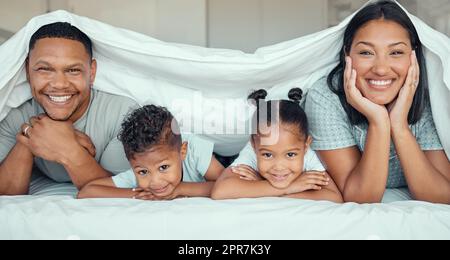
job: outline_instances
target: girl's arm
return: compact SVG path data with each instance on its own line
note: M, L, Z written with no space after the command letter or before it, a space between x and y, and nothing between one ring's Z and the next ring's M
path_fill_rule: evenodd
M416 139L408 127L401 130L393 130L393 139L402 168L411 193L415 199L429 202L438 203L450 204L450 163L445 155L444 151L427 151L423 152L418 144Z
M113 182L112 178L108 177L109 178L104 178L96 180L91 182L81 189L81 190L78 194L77 199L97 198L128 198L132 199L142 193L139 189L125 189L117 188Z
M292 194L284 196L284 197L293 198L303 199L314 200L325 200L334 202L339 203L344 203L343 198L338 188L335 183L332 179L327 173L326 175L329 179L329 184L325 186L322 186L322 190L306 191L299 193ZM308 173L303 173L306 174Z
M274 187L266 180L252 180L252 181L243 179L240 175L232 171L231 167L229 167L224 172L217 182L213 189L211 196L214 199L227 199L248 198L271 197L278 197L303 192L307 190L320 190L322 186L328 185L327 177L324 173L308 174L303 174L286 189L278 189Z
M250 181L241 179L238 174L232 172L231 166L230 168L225 169L221 176L217 181L212 191L211 198L216 200L227 199L248 198L271 197L277 197L287 195L284 191L274 188L269 182L265 180L259 181Z

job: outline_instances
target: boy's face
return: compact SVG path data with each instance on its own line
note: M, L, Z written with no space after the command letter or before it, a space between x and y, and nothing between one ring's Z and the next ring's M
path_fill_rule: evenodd
M281 125L277 138L278 141L273 145L262 145L260 136L253 138L253 144L257 157L257 163L259 172L262 177L271 183L271 185L279 189L283 189L287 187L303 173L304 157L312 140L309 136L306 138L298 133L298 128L294 126L285 125ZM270 134L263 137L268 138L272 140Z
M158 197L164 197L172 194L182 180L182 163L186 156L187 148L187 143L183 143L181 150L167 145L158 145L145 152L136 154L129 160L136 177L139 188L148 190Z

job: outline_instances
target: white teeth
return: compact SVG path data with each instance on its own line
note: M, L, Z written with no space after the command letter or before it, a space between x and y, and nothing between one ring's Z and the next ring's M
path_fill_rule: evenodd
M382 86L386 86L391 84L392 82L392 80L369 80L369 83L373 85Z
M273 175L274 179L280 181L284 180L288 178L289 174L287 175Z
M53 102L58 103L64 103L68 101L72 96L70 95L68 96L49 96L49 97Z

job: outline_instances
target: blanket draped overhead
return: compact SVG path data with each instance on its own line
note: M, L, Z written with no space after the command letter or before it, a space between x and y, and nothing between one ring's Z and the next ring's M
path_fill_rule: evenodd
M307 91L314 82L323 77L337 64L339 50L341 49L343 33L353 14L337 26L319 32L289 41L258 49L255 53L249 54L234 50L214 49L163 42L147 36L63 11L57 11L34 18L22 29L0 47L0 120L3 120L10 110L19 106L31 98L31 93L26 78L24 64L28 51L28 43L32 34L43 25L59 21L68 22L85 32L94 43L94 56L98 63L98 72L94 87L99 90L132 98L142 105L150 103L169 107L180 121L191 121L181 122L184 130L201 134L216 143L216 152L223 155L237 154L247 141L247 135L239 130L242 124L248 123L250 113L245 98L251 90L263 88L268 90L270 98L285 98L292 87L300 87ZM425 47L432 112L438 132L447 154L450 158L450 89L450 38L436 31L414 16L408 13L414 24ZM185 120L187 111L190 118Z

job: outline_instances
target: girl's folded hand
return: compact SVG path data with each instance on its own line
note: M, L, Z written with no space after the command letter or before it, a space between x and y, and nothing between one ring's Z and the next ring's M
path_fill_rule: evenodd
M309 172L303 172L286 190L286 195L287 195L304 192L304 191L315 190L321 190L323 186L327 186L329 183L330 179L327 175L326 172L308 171Z
M237 165L239 166L231 167L232 172L239 175L241 179L249 181L258 181L262 180L262 179L259 173L251 167L247 165Z

